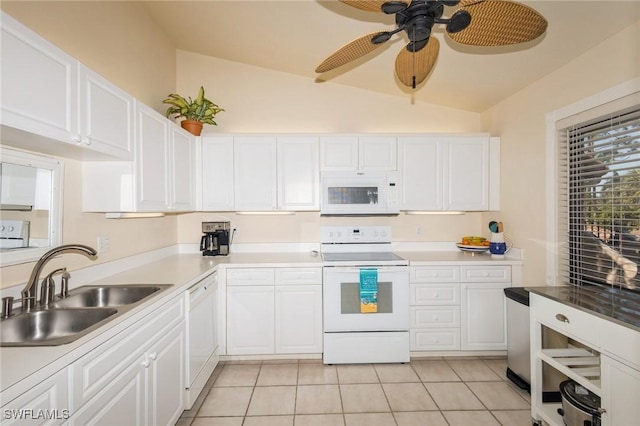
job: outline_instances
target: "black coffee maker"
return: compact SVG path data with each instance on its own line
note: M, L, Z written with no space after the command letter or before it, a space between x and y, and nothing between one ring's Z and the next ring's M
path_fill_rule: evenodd
M202 222L202 231L205 235L201 237L200 250L204 256L229 255L230 237L230 222Z

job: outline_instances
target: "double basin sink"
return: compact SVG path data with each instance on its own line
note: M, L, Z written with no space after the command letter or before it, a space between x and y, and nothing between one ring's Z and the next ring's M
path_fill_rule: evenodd
M122 314L170 287L170 284L139 284L130 285L83 286L70 291L66 298L58 299L46 306L30 312L17 314L1 321L0 326L0 346L54 346L70 343L93 331Z

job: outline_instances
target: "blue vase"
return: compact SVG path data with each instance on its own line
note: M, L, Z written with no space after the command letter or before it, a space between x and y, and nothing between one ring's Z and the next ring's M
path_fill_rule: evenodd
M503 255L505 254L507 250L507 246L505 242L490 242L489 249L490 253L496 255Z

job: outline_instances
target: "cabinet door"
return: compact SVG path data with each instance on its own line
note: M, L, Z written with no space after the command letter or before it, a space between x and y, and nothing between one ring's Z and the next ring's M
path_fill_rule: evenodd
M40 412L47 413L54 418L48 419L41 419L40 424L54 425L63 423L69 418L71 406L69 397L68 384L69 377L67 368L53 375L12 401L2 405L2 425L26 424L34 424L35 422L30 418L24 416L35 415Z
M291 286L275 286L275 295L275 353L322 353L322 285L293 285Z
M169 120L143 104L136 102L137 132L137 149L138 155L136 161L138 183L137 188L138 192L137 201L139 211L169 211L169 184L168 159L169 145L168 132Z
M640 406L638 403L638 397L640 394L640 371L631 368L607 356L602 355L601 358L601 386L602 390L601 401L602 407L607 410L602 416L602 426L630 425L637 424L640 417Z
M273 354L275 350L274 343L274 286L227 286L227 355Z
M276 138L267 136L243 136L234 138L234 181L235 207L236 211L271 211L277 208L276 146Z
M2 98L0 119L2 124L36 134L68 143L79 142L77 115L77 61L6 14L2 12L1 39L0 79Z
M99 151L118 159L127 160L133 160L134 152L134 98L99 75L84 66L80 65L79 72L80 114L80 127L81 143L92 150Z
M426 137L401 137L398 142L399 158L399 168L401 175L401 210L420 210L435 211L443 209L443 180L442 149L442 141L440 137Z
M355 171L358 170L358 136L322 136L320 140L321 170Z
M397 170L397 140L395 136L373 136L367 135L359 137L359 150L358 154L359 162L359 170L367 171L374 170Z
M444 145L445 184L444 197L444 210L480 211L489 209L489 137L461 137L460 138L446 139Z
M234 200L234 162L233 136L202 136L202 154L201 158L202 178L202 211L232 211L235 209Z
M511 285L508 283L476 283L472 284L461 284L461 350L506 350L507 346L506 321L506 305L503 289Z
M277 141L278 193L278 209L285 210L303 211L308 210L319 210L319 145L317 137L309 136L302 137L278 137Z
M184 408L183 403L184 399L185 379L184 369L185 361L185 337L184 322L180 322L152 346L146 353L149 362L146 370L147 378L147 396L150 424L155 425L164 425L175 424L181 415Z
M193 211L195 207L195 137L180 128L176 125L170 123L170 141L171 155L168 157L171 162L171 209L174 211Z
M132 361L129 367L108 383L98 395L83 406L72 418L70 424L80 426L89 425L142 425L146 423L145 386L145 377L144 356L140 355Z

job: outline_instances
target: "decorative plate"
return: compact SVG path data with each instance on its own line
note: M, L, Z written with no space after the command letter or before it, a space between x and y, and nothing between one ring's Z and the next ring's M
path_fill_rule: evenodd
M489 246L466 245L457 242L456 246L462 251L476 253L481 253L485 252L489 250Z

